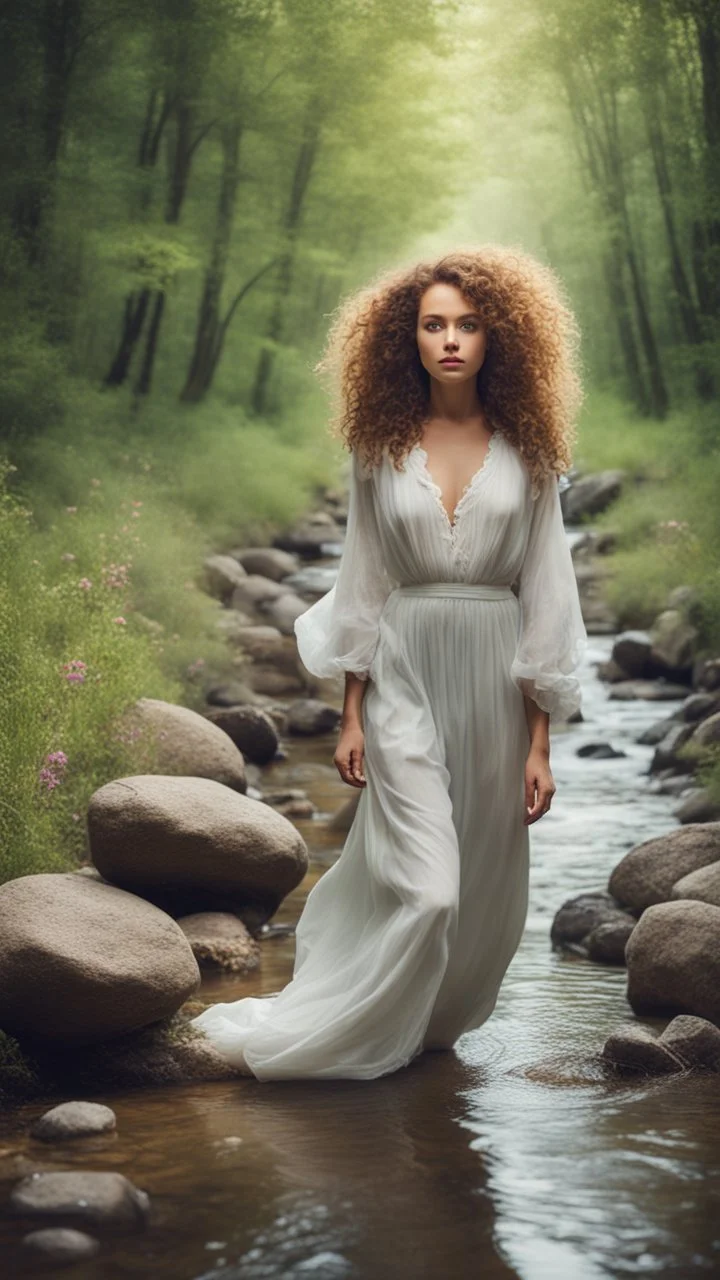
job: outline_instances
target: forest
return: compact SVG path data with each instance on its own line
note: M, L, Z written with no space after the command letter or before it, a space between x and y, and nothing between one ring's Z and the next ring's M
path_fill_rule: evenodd
M0 317L0 827L7 878L73 866L84 845L82 811L105 780L139 770L135 744L111 725L140 695L200 706L203 672L222 671L225 650L199 576L205 555L266 536L307 509L322 486L337 482L343 451L329 433L327 395L314 373L329 318L343 297L384 267L461 243L522 245L559 273L580 322L586 396L575 459L577 469L624 468L633 481L604 521L618 538L608 590L622 626L645 627L675 586L691 586L702 642L717 653L720 638L720 464L717 411L720 335L720 10L714 0L522 0L501 6L474 0L154 0L6 0L1 14L0 251L4 303Z

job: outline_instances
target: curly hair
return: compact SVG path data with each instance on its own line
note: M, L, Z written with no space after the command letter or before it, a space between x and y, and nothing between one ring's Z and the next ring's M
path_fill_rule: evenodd
M381 272L370 284L345 298L332 313L324 351L313 371L331 375L335 405L329 431L342 437L348 448L361 454L366 466L376 466L385 450L397 467L413 444L419 443L430 414L430 376L421 362L415 336L421 297L431 285L440 282L457 286L480 316L488 334L486 357L477 375L478 395L491 426L499 426L523 457L535 487L550 471L560 475L571 466L577 415L583 399L579 359L580 331L557 274L521 249L494 244L463 246L439 258Z

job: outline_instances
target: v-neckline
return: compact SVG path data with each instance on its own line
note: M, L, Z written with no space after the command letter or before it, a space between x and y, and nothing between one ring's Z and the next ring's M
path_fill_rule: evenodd
M484 458L480 466L473 474L463 489L451 517L447 510L444 502L441 488L434 479L429 469L427 452L423 446L418 443L413 446L411 452L416 454L420 461L420 477L433 494L445 520L446 526L452 542L455 538L459 519L470 495L482 475L486 473L496 442L496 437L501 434L499 428L495 427L490 437Z

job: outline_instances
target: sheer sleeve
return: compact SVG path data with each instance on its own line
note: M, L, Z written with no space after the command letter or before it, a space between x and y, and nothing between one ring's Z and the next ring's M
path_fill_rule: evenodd
M572 559L563 521L560 502L560 486L556 476L550 475L542 483L534 504L527 546L520 574L519 593L521 616L517 649L511 668L511 677L519 689L550 714L551 721L566 719L581 707L581 689L576 671L586 646L587 638Z
M333 588L295 619L294 628L300 657L306 668L318 677L330 677L348 670L363 679L368 679L377 642L379 617L385 602L394 585L384 566L374 504L374 488L370 472L365 470L353 451L351 458L348 510L344 544Z

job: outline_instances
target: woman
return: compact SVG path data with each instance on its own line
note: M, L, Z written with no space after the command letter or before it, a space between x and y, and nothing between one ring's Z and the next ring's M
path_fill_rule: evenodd
M261 1080L308 1077L374 1078L405 1066L425 1049L449 1049L461 1034L484 1023L495 1006L503 976L520 942L527 913L530 825L548 812L555 789L549 762L549 721L566 718L581 707L577 669L586 637L559 501L559 475L567 468L581 394L576 368L577 328L552 272L524 253L491 244L387 274L343 304L333 321L320 369L339 372L339 427L352 453L346 538L335 586L296 620L295 629L301 660L319 678L345 673L345 699L335 763L345 781L362 790L342 854L312 888L297 926L294 977L279 994L212 1006L193 1020L232 1063Z

